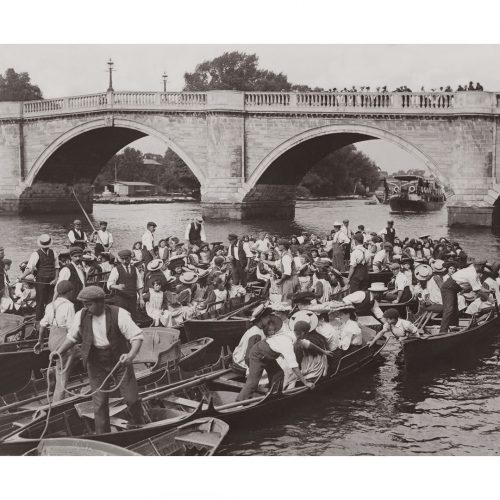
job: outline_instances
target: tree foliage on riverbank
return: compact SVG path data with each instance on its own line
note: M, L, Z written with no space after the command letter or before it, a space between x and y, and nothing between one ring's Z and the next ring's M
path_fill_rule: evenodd
M43 95L39 87L31 83L31 79L28 73L26 72L17 73L13 68L8 68L3 75L0 75L0 101L26 101L43 99Z

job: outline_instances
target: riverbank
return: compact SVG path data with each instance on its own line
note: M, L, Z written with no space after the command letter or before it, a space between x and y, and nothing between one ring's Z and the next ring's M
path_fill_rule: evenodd
M127 197L113 196L111 197L104 197L94 198L94 203L99 204L114 204L121 205L144 204L149 204L168 203L172 203L193 202L198 201L192 197L170 197L166 196L148 197Z

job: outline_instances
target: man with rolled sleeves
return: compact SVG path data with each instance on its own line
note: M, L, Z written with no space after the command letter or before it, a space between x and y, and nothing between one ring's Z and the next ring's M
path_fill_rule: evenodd
M111 233L107 230L108 224L106 221L100 221L99 225L101 229L93 231L92 237L92 241L95 243L95 247L94 251L96 256L97 256L104 252L109 252L113 244L113 237Z
M69 281L72 286L72 293L67 297L74 305L77 312L82 306L77 299L78 294L86 285L86 276L82 266L83 250L79 247L71 247L69 251L71 262L62 268L58 277L58 283L62 281Z
M117 306L121 307L129 312L134 318L137 313L137 302L139 301L141 308L145 307L142 293L143 287L143 281L141 276L137 271L136 267L131 263L132 255L132 251L125 249L118 252L118 256L120 261L111 271L108 278L107 286L113 296L108 302Z
M106 304L104 291L100 287L91 286L84 288L79 294L77 299L83 303L83 309L76 313L65 340L61 346L50 354L51 360L55 356L64 354L68 349L81 342L81 352L82 360L87 369L92 392L97 391L116 365L120 363L119 367L113 374L114 379L121 382L119 388L121 394L127 405L130 416L129 423L133 425L139 425L143 423L143 417L141 403L139 396L137 383L132 365L134 359L139 351L143 341L142 331L132 320L129 313L122 308ZM92 397L95 420L95 433L100 434L110 432L109 401L107 392L98 391Z

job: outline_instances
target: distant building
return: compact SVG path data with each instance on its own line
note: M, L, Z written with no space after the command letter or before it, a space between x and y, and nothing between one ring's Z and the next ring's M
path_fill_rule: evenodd
M114 191L117 195L122 196L136 197L147 196L152 196L157 195L158 190L157 186L149 183L143 182L135 182L119 181L113 184Z

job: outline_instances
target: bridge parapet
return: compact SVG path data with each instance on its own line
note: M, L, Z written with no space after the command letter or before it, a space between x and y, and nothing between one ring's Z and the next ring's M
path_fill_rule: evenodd
M308 92L249 92L227 91L191 92L133 92L120 91L16 103L0 103L0 119L9 119L32 118L80 113L97 112L108 110L169 111L229 111L259 113L315 113L348 114L443 115L500 114L500 93L488 92Z

